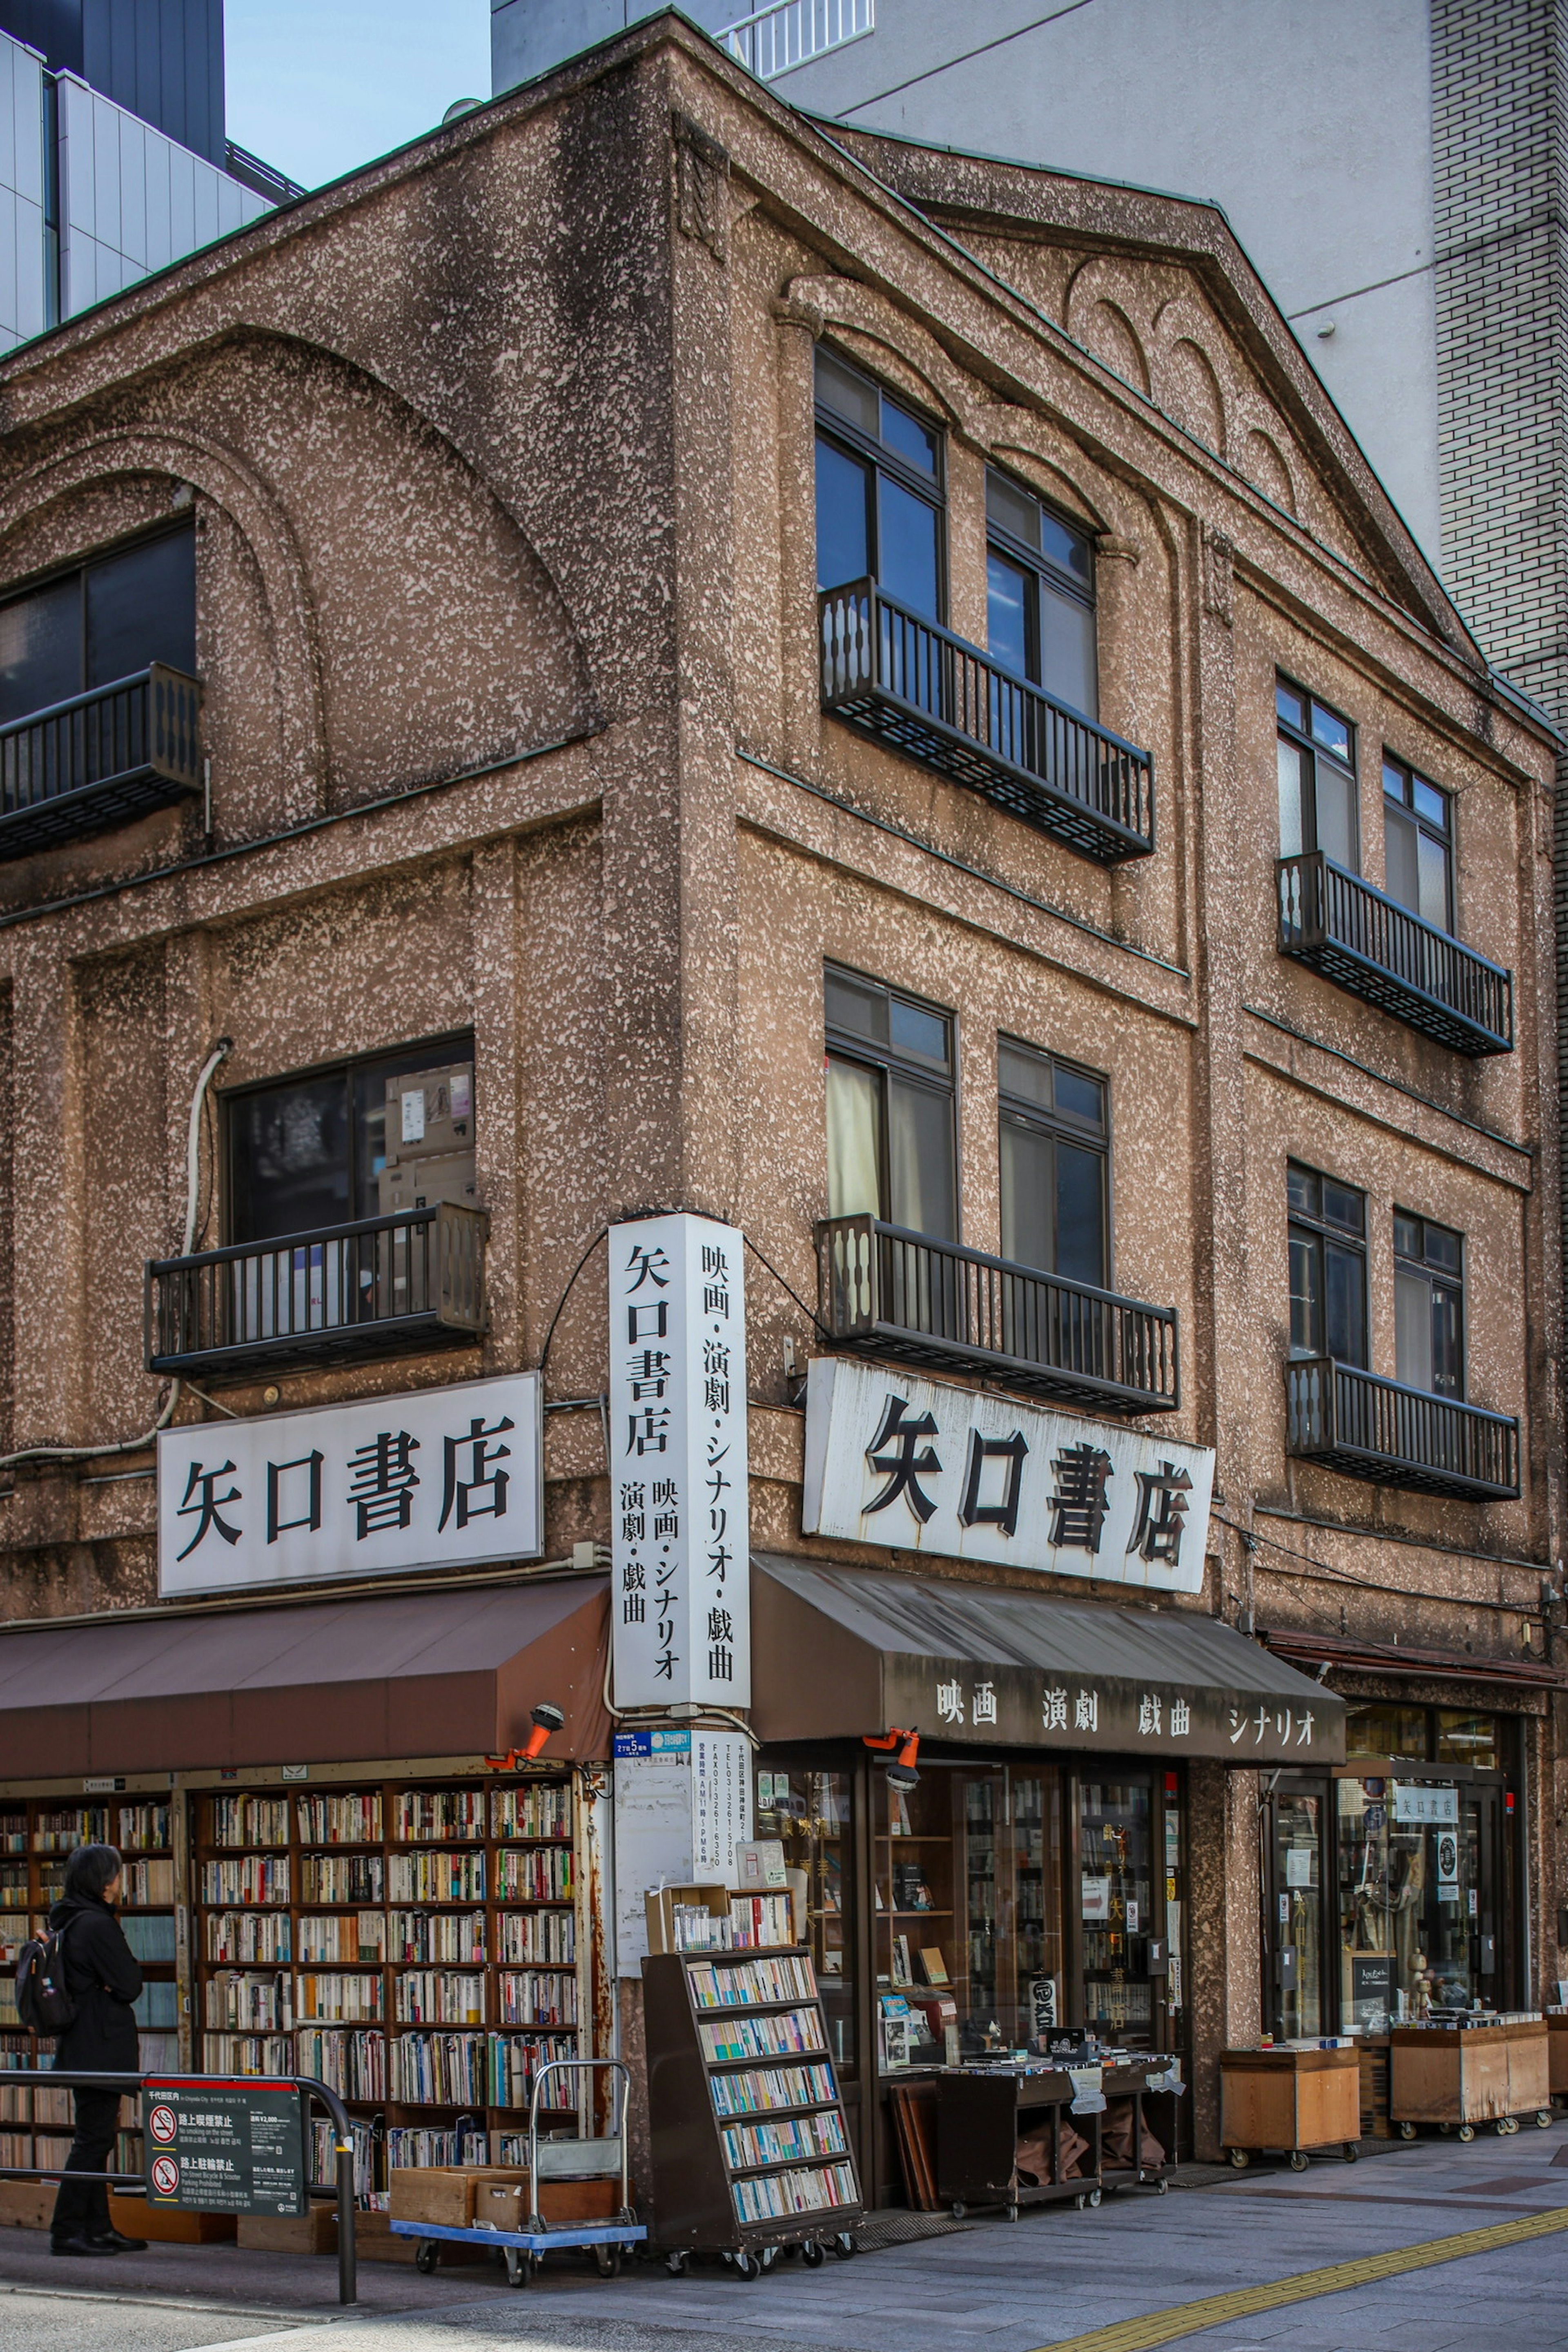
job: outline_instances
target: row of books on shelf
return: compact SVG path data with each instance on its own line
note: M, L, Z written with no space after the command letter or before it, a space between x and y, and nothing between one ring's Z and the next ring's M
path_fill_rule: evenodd
M395 2034L371 2028L300 2027L291 2036L244 2036L211 2033L205 2035L205 2063L212 2071L249 2074L298 2073L320 2079L344 2098L358 2103L511 2107L527 2105L535 2069L549 2061L574 2057L577 2044L573 2032L433 2032L416 2029ZM572 2076L550 2076L545 2089L551 2108L573 2105Z
M816 2114L772 2124L725 2126L721 2132L726 2160L731 2168L773 2164L784 2161L845 2155L847 2151L841 2117L836 2106Z
M290 2031L298 2024L375 2022L388 2015L398 2023L478 2025L574 2025L577 2021L575 1976L561 1971L499 1971L491 1993L489 1976L414 1968L393 1977L391 2011L384 2006L385 1983L380 1972L334 1971L329 1974L263 1975L237 1971L209 1978L203 1990L203 2021L207 2027L253 2032Z
M809 1958L795 1954L783 1954L737 1962L696 1962L687 1970L693 2000L698 2008L746 2006L761 2003L815 1999L816 1988Z
M0 1853L20 1854L31 1850L42 1853L68 1853L83 1843L113 1843L123 1853L132 1850L166 1850L170 1843L171 1808L165 1801L110 1807L102 1805L60 1808L39 1811L30 1824L26 1811L0 1811Z
M715 1914L705 1905L676 1902L671 1907L673 1949L685 1951L745 1949L790 1944L795 1940L792 1896L787 1892L731 1896L727 1914Z
M53 2135L0 2128L0 2167L17 2168L37 2168L46 2170L64 2168L74 2138L70 2132Z
M741 2116L771 2110L829 2103L837 2095L830 2064L825 2063L756 2069L712 2075L710 2079L714 2109L719 2116Z
M702 2053L710 2063L744 2058L812 2054L825 2052L819 2012L815 2008L754 2016L730 2017L721 2021L706 2018L698 2021Z
M304 1904L455 1903L485 1902L491 1885L490 1857L483 1853L419 1848L405 1853L300 1857L298 1900ZM199 1897L208 1906L282 1906L294 1900L291 1858L286 1854L248 1853L203 1862L199 1873ZM570 1846L500 1848L493 1856L493 1900L570 1901L574 1888Z
M571 1794L565 1783L544 1783L518 1787L399 1791L390 1806L390 1838L395 1842L564 1839L571 1835ZM380 1790L300 1794L293 1799L292 1820L300 1845L363 1845L384 1842L384 1803ZM290 1840L290 1799L246 1793L214 1797L204 1825L207 1843L219 1847L287 1847Z
M421 1910L364 1911L302 1916L294 1923L286 1912L209 1911L205 1921L205 1955L210 1961L230 1964L300 1961L328 1964L484 1963L488 1957L487 1914ZM499 1961L571 1968L575 1962L575 1919L570 1911L527 1911L499 1913L494 1927L495 1958Z
M0 1912L47 1907L64 1895L64 1861L34 1865L30 1874L28 1864L0 1863ZM121 1905L132 1908L172 1905L175 1899L173 1859L126 1860L121 1872Z
M0 2082L0 2126L22 2124L70 2126L74 2120L73 2095L70 2089L21 2084L6 2085Z
M847 2161L737 2179L731 2184L737 2216L743 2221L756 2221L821 2211L858 2203L858 2193L853 2169Z

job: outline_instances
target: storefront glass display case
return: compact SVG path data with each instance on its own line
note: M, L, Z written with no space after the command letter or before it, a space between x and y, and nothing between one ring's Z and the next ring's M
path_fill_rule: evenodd
M1085 2027L1117 2046L1137 2049L1154 2047L1156 1978L1151 1966L1151 1943L1160 1941L1153 1878L1155 1792L1153 1773L1128 1771L1102 1779L1086 1774L1079 1786L1079 1882Z
M804 1895L805 1939L811 1952L827 2029L829 2046L843 2081L855 2081L858 2070L855 2010L853 1785L850 1772L806 1765L772 1762L757 1770L754 1816L759 1838L779 1837L784 1847L785 1865L797 1895Z

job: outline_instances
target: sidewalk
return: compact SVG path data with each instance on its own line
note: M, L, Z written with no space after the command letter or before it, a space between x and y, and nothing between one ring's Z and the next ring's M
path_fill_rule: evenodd
M427 2281L407 2267L364 2264L359 2311L337 2315L333 2263L214 2249L174 2250L92 2266L53 2262L42 2236L7 2231L0 2247L0 2334L9 2352L194 2352L205 2347L270 2346L299 2352L457 2352L465 2340L589 2352L1036 2352L1115 2326L1118 2342L1095 2352L1137 2352L1149 2315L1234 2289L1245 2293L1359 2258L1380 2258L1482 2230L1487 2242L1463 2257L1226 2320L1182 2340L1214 2352L1465 2352L1500 2336L1512 2352L1556 2352L1568 2346L1568 2228L1499 2241L1568 2212L1568 2127L1504 2138L1378 2145L1359 2166L1324 2159L1301 2176L1263 2163L1239 2176L1195 2167L1168 2197L1123 2191L1096 2211L1036 2210L1011 2227L993 2218L809 2272L795 2262L750 2284L712 2265L672 2280L658 2264L635 2265L615 2283L563 2262L521 2294L484 2270L443 2272Z

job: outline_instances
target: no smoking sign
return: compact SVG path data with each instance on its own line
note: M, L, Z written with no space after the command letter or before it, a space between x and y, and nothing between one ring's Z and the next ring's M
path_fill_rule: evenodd
M147 2118L147 2126L150 2137L163 2147L172 2146L178 2132L178 2121L173 2107L162 2103L152 2107Z

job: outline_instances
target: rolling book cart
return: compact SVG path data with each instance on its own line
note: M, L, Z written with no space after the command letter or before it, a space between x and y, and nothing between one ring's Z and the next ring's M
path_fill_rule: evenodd
M673 2275L680 2275L691 2252L719 2253L745 2279L759 2276L785 2247L798 2246L807 2264L820 2264L828 2250L846 2259L855 2251L851 2230L863 2210L810 1953L798 1946L745 1951L681 1951L643 1959L653 2168L654 2240Z

